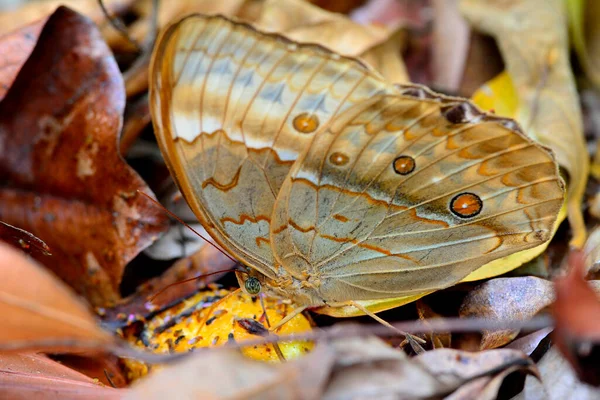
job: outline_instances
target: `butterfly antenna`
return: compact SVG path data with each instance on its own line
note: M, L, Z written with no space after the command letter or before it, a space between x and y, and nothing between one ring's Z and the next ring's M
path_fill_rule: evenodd
M152 303L156 298L170 288L174 286L188 282L194 281L209 276L221 273L240 271L240 268L232 268L228 269L220 270L209 273L198 275L194 277L175 282L168 285L164 287L147 300ZM244 272L246 271L241 271Z
M136 191L141 194L157 206L161 208L166 213L173 218L179 222L205 241L227 257L235 263L239 262L223 250L215 244L194 229L188 224L175 214L169 210L149 195L139 190Z

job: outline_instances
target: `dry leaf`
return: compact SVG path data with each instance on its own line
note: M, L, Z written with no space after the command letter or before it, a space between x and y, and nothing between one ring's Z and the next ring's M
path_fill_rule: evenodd
M553 150L559 163L569 174L567 205L569 218L573 231L572 245L579 247L583 246L586 234L580 205L588 176L589 162L583 134L582 117L574 81L569 62L569 45L563 0L514 0L508 3L502 0L461 0L460 7L461 11L474 27L494 36L503 55L507 70L517 91L519 103L515 117L521 124L527 133Z
M29 56L35 45L41 30L46 20L41 20L22 27L1 37L0 38L0 101L5 96L6 92L12 83L23 64Z
M477 286L466 296L459 311L459 315L464 318L475 317L502 320L527 320L552 303L554 299L554 287L550 281L534 277L515 277L511 278L500 278L492 279ZM517 335L519 331L509 330L502 330L498 331L484 331L480 345L480 349L489 349L502 346L513 340Z
M95 399L120 399L124 392L116 390L98 383L92 379L40 354L28 353L0 353L0 397L4 399L72 399L90 400Z
M53 355L51 358L59 363L87 376L107 386L123 388L128 386L128 382L122 367L120 358L115 355L106 353L83 356L75 354L69 354Z
M49 246L44 242L31 233L0 221L0 240L6 242L14 247L18 248L29 254L34 254L39 257L43 255L47 256L51 254Z
M600 321L597 317L600 313L600 303L598 292L584 280L585 262L583 252L572 252L569 257L570 270L567 276L556 281L556 300L552 307L552 312L555 322L555 329L553 335L553 339L561 353L571 364L582 381L600 387L600 365L599 361Z
M445 92L454 93L458 91L467 59L469 48L470 30L468 25L459 12L458 7L458 0L435 0L431 3L434 14L432 56L432 61L433 85Z
M12 11L3 11L0 15L0 35L13 30L21 26L46 17L53 13L59 6L65 6L87 16L97 23L106 19L105 15L99 5L97 0L56 0L44 1L38 0L29 2ZM128 9L135 0L103 0L104 5L110 14L119 14Z
M40 260L96 305L106 305L119 299L119 286L125 264L167 228L166 216L137 191L150 192L138 174L126 164L117 152L117 137L121 126L124 98L122 79L112 55L90 20L62 6L50 17L41 34L38 43L0 105L0 147L3 151L0 161L0 169L8 185L0 189L0 217L8 223L22 227L47 242L52 249L53 257Z
M562 356L555 346L547 352L537 364L541 378L541 382L537 379L528 378L525 385L524 391L512 399L515 400L563 400L567 399L580 400L596 400L600 398L600 389L594 388L585 384L580 381L570 365Z
M531 355L538 347L543 340L551 333L553 329L552 327L547 327L549 328L544 328L531 333L517 339L508 344L506 347L512 349L519 350L523 352L528 355Z
M390 81L396 83L408 82L408 76L403 62L400 56L405 39L405 34L398 28L388 28L382 25L361 25L340 14L331 13L302 0L288 0L284 2L273 0L266 0L256 26L263 30L282 34L292 40L305 43L317 43L337 53L348 56L361 58L381 73Z
M159 30L169 23L177 18L187 14L195 13L210 14L221 14L231 16L236 15L248 0L176 0L178 1L161 2L158 11L157 21ZM128 31L130 36L139 43L143 42L147 37L150 30L152 13L154 12L151 0L145 0L136 2L134 9L140 14L140 18L129 27ZM117 32L113 29L105 29L103 33L110 47L119 51L127 51L131 50L131 44L125 39L121 33Z
M315 351L296 361L274 366L266 363L250 360L234 350L226 350L205 352L191 357L157 372L133 385L131 392L125 395L123 399L157 399L174 398L183 400L188 399L209 399L242 398L247 400L254 399L315 399L319 397L333 360L334 354L327 346L321 346Z
M0 242L0 312L2 316L2 328L0 332L0 348L37 348L77 351L79 343L83 346L104 347L113 343L112 336L98 327L94 317L86 305L79 299L61 282L40 266L29 260L21 253ZM63 346L67 340L73 342L72 348ZM54 347L53 342L62 341L63 345Z

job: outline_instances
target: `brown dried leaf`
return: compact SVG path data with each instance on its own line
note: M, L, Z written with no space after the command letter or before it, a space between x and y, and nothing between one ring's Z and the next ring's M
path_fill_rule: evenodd
M40 32L45 22L45 19L22 27L1 37L0 38L0 101L5 96L6 92L12 83L21 67L29 56L35 45Z
M555 322L555 329L553 335L554 342L563 355L571 364L582 381L600 387L600 364L599 360L600 346L600 321L597 317L600 313L600 302L598 294L591 285L584 280L585 263L583 252L572 252L569 257L569 264L571 269L567 276L556 281L556 300L552 307L552 312Z
M477 286L466 296L459 310L459 315L466 318L471 317L485 318L501 320L527 320L552 303L554 299L554 288L552 283L546 280L535 277L516 277L512 278L500 278L492 279ZM509 330L501 330L497 331L484 331L480 345L480 349L489 349L502 346L513 340L517 335L519 331Z
M360 57L380 72L389 80L396 83L408 82L408 78L404 64L400 56L405 40L405 33L399 29L391 29L381 25L361 25L340 14L332 13L301 0L289 0L285 2L274 0L266 0L263 5L262 12L256 24L261 29L282 34L291 39L300 42L317 43L345 56Z
M474 27L495 37L505 61L506 68L517 92L519 102L515 117L521 124L528 134L553 150L559 163L569 174L567 201L568 217L573 230L572 246L580 247L584 244L586 233L581 207L581 202L588 176L589 164L586 146L583 133L582 116L569 58L569 42L564 4L562 0L460 0L460 10Z
M50 249L46 243L29 232L0 221L0 240L6 242L14 247L18 248L25 252L25 253L32 254L39 256L44 255L46 256L51 254Z
M233 16L237 14L248 0L176 0L178 1L160 2L157 19L159 31L166 25L178 17L192 13L213 14L220 14L229 16ZM137 21L132 24L128 31L130 36L139 43L143 41L147 38L151 25L151 19L153 11L152 0L143 0L137 2L134 7L140 17ZM131 44L125 39L121 33L117 32L113 29L108 29L103 32L107 42L111 48L121 51L126 51L131 50Z
M0 15L0 35L16 29L21 26L46 17L53 13L59 6L65 6L87 16L97 23L106 19L105 15L98 4L98 0L56 0L44 1L38 0L29 2L12 11L3 11ZM127 10L135 0L102 0L110 14L119 14Z
M2 328L0 332L0 348L8 349L17 348L41 348L45 350L55 349L51 342L60 340L73 342L73 348L60 346L55 350L68 351L77 350L79 344L97 347L107 346L113 342L112 336L98 327L94 317L86 305L71 292L63 283L56 279L46 270L28 259L21 253L0 242L0 312L2 316ZM41 346L42 341L48 345Z
M38 43L0 105L0 147L3 151L0 161L0 170L5 178L5 185L0 191L0 219L30 231L50 245L54 256L41 261L96 305L106 305L119 299L119 286L125 264L167 227L166 216L137 191L150 192L146 185L136 172L127 165L117 152L117 137L120 129L124 102L123 82L114 59L93 23L88 19L62 6L50 17L41 34Z
M103 354L105 353L85 356L74 354L53 355L51 358L59 363L102 383L107 386L123 388L128 386L128 382L121 365L121 359L113 354Z
M110 387L106 387L90 378L52 360L45 355L30 353L0 353L0 397L4 399L77 399L87 400L96 399L120 399L123 393Z

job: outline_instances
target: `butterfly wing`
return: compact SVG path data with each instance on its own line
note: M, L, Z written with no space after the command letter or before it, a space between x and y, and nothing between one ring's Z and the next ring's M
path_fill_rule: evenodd
M550 238L553 224L563 201L563 186L556 163L549 152L523 135L513 121L486 115L466 101L438 96L419 86L404 86L402 95L376 96L350 109L333 121L326 132L316 137L292 169L279 194L273 216L271 238L277 261L293 276L308 281L327 302L382 299L410 295L450 286L477 268L493 260L540 244Z
M338 56L318 46L297 44L277 35L263 34L247 25L230 21L223 17L194 15L185 18L167 28L161 37L152 58L150 78L150 102L156 136L170 169L188 203L213 237L239 259L269 276L274 277L274 260L269 240L270 220L277 194L293 163L315 134L334 117L356 103L382 92L398 92L378 75L355 60Z

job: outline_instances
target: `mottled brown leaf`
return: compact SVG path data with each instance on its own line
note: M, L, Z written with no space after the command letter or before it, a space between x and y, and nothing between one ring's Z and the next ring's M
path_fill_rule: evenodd
M36 20L48 17L51 14L60 6L67 6L78 12L87 16L97 23L106 19L105 15L99 5L97 0L38 0L30 1L12 11L3 11L0 15L0 35L11 31L23 25L28 24ZM118 14L123 12L128 9L135 0L103 0L104 5L110 14Z
M581 380L591 385L600 386L600 318L600 302L597 292L584 280L585 262L583 252L572 252L569 257L570 270L567 276L556 281L556 300L551 308L555 321L555 327L553 338L563 356L570 362Z
M4 185L0 190L0 219L32 232L50 245L54 256L42 261L95 305L107 305L119 299L119 287L124 267L136 254L167 228L166 216L137 191L151 192L138 174L126 164L117 152L117 137L121 127L124 104L123 82L114 59L93 23L88 19L62 6L48 20L33 51L0 105L0 146L3 150L0 160L0 172Z

